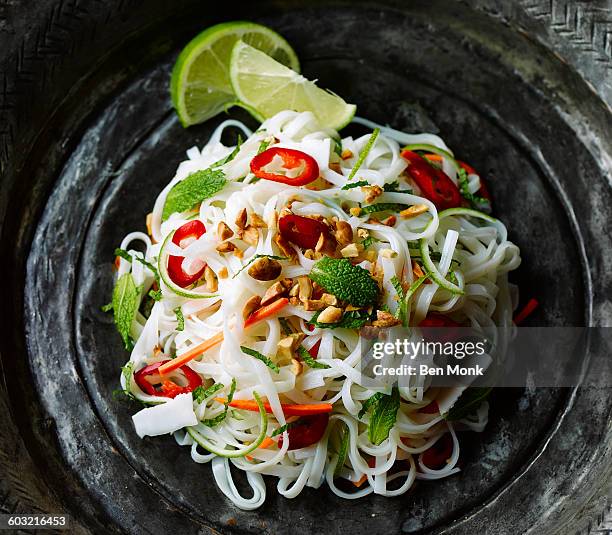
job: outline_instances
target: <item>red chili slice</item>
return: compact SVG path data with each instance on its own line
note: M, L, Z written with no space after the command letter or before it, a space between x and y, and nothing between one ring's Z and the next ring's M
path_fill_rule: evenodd
M419 323L419 327L461 327L461 325L453 320L442 314L430 313Z
M280 218L278 222L280 233L282 237L304 249L314 249L322 233L325 234L329 232L328 227L323 223L314 219L293 214L289 214Z
M318 340L308 351L308 352L314 360L315 359L317 358L319 350L321 344L321 340Z
M141 390L150 395L173 398L180 394L192 392L196 388L202 384L202 380L197 373L187 366L181 366L180 369L183 373L187 381L187 385L183 386L166 379L162 381L159 375L158 368L163 364L170 361L169 359L146 366L134 374L134 379ZM155 379L160 385L159 389L146 378L157 375Z
M204 266L194 274L189 274L183 270L182 265L185 257L179 256L174 256L170 255L168 258L168 273L172 281L179 286L184 288L196 282L203 274L206 266ZM193 220L186 223L176 230L172 238L173 243L180 246L185 239L192 238L196 239L202 236L206 231L204 224L198 220Z
M452 454L454 445L452 437L449 432L441 437L438 441L422 454L421 460L424 465L431 469L436 470L441 469L446 464L446 460L449 459Z
M289 439L289 450L295 450L309 446L319 441L325 432L329 421L329 414L320 414L300 417L295 423L290 425L287 431ZM282 434L278 442L279 449L284 442Z
M430 313L419 323L418 327L435 328L435 331L429 331L423 335L430 341L451 342L460 338L462 325L443 315L442 314Z
M425 159L415 152L404 150L400 155L410 163L407 171L418 186L422 195L434 203L437 208L441 210L461 206L463 201L460 191L444 171L429 164Z
M251 161L250 166L251 170L257 177L294 186L302 186L310 183L316 180L319 176L319 168L315 159L309 155L299 150L276 147L272 147L255 156ZM275 156L279 156L283 160L282 168L287 171L296 169L300 169L298 175L294 177L287 176L287 174L281 174L265 171L264 167L271 163Z

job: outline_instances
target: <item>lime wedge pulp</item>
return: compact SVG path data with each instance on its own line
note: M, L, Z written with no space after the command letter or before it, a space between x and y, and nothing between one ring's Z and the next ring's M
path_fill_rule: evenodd
M310 111L316 116L321 126L339 130L350 122L355 112L355 106L347 103L339 96L318 87L314 83L243 41L238 41L234 46L231 56L230 67L230 77L234 92L243 106L258 118L268 118L283 110Z
M240 40L263 52L289 68L299 72L299 62L295 53L284 38L267 27L250 22L237 21L219 24L206 29L189 42L179 55L172 71L171 84L171 98L183 127L203 122L217 114L236 101L229 75L229 65L233 46Z

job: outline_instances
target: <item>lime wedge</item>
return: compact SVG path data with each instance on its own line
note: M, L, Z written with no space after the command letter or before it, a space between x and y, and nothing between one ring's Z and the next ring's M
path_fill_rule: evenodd
M299 62L295 53L284 38L267 27L250 22L236 21L212 26L199 34L187 44L180 54L173 68L171 80L171 98L183 127L203 122L222 111L236 100L229 77L229 66L232 49L236 42L241 40L269 55L282 64L299 72Z
M242 41L238 41L233 48L230 64L230 77L234 92L242 105L259 119L268 118L285 109L300 111L311 111L317 118L322 127L328 127L338 130L348 124L354 115L356 106L347 103L340 97L326 90L318 88L314 83L265 54Z

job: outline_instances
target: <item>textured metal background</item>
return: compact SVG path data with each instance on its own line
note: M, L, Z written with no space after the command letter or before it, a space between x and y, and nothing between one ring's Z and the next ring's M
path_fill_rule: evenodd
M37 144L31 137L41 124L60 103L62 97L72 89L62 80L61 71L68 67L86 72L88 66L79 62L78 51L83 47L90 47L101 56L140 27L150 25L171 15L181 4L180 0L145 2L136 0L102 1L80 1L11 0L0 2L0 174L4 174L9 161L20 168L27 169L28 162L19 151L19 147ZM539 0L504 1L464 0L459 2L475 8L539 41L566 62L573 66L610 107L612 103L612 0L583 1ZM29 456L20 431L14 424L7 402L5 385L1 385L0 393L0 511L5 512L62 512L62 507L50 488L45 484L36 467L45 460L37 459L36 465ZM599 495L584 509L582 532L596 532L612 526L609 501ZM96 38L100 21L115 28L116 43L100 42ZM0 193L0 221L3 223L9 197ZM66 143L68 133L55 131L54 143ZM32 94L50 97L32 100L23 96ZM19 333L2 333L6 337L20 337ZM31 191L31 195L44 195L43 191ZM75 524L74 532L83 532L82 528ZM15 234L15 243L24 238ZM44 421L39 421L41 428L49 424Z

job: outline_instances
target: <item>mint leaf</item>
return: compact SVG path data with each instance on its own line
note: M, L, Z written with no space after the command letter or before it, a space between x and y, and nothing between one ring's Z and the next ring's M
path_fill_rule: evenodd
M126 382L127 389L129 390L129 386L131 382L131 378L133 373L134 363L135 362L130 361L127 363L121 368L122 374Z
M280 368L269 358L261 353L253 349L241 345L242 352L255 358L263 362L268 367L276 373L280 373Z
M229 405L232 401L236 388L237 383L235 378L232 378L232 381L229 394L226 402L224 411L215 417L214 418L202 420L202 424L210 427L214 427L223 421L227 416L229 409Z
M281 426L274 431L270 436L273 437L277 436L283 433L293 426L294 424L292 423L288 423Z
M364 148L361 152L357 161L355 165L351 171L348 177L349 182L353 178L359 169L362 165L373 146L380 132L380 128L375 128L367 142Z
M149 297L150 297L155 301L159 301L163 298L162 291L161 289L156 291L154 290L150 290L148 293Z
M140 290L135 284L133 277L130 273L124 273L118 280L113 291L112 304L115 324L117 329L123 340L125 348L129 350L133 343L131 336L131 326L140 304Z
M366 249L371 246L374 242L378 242L381 241L377 239L372 236L368 236L362 240L362 246Z
M369 409L379 401L385 394L383 393L377 392L365 401L363 402L362 407L358 414L358 418L360 419L367 413Z
M179 331L183 331L185 326L185 321L184 316L182 312L181 307L178 307L173 310L177 318L178 326L177 324L176 330Z
M488 205L489 203L488 199L474 194L470 193L469 188L468 172L463 168L458 169L458 184L461 195L467 200L468 200L473 207L478 208L482 205Z
M362 181L358 181L350 183L345 184L341 189L343 190L347 190L363 186L368 186L369 184L367 181L363 180Z
M378 400L373 407L368 428L368 438L373 445L378 445L388 438L390 431L395 424L400 404L400 399L398 387L393 387L391 395L384 395Z
M270 142L269 140L263 140L260 144L258 148L257 154L260 154L269 148Z
M219 167L233 160L240 150L243 140L242 136L239 133L236 147L233 150L227 157L223 158L212 164L211 168Z
M301 345L298 349L298 354L303 361L311 368L316 369L328 369L331 367L324 363L319 362L311 356L309 352Z
M394 182L384 184L382 189L386 192L406 193L411 194L414 192L410 189L401 190L400 185L398 181L394 181Z
M395 316L401 321L403 325L406 325L407 317L407 304L405 298L406 293L401 283L401 282L397 276L393 276L390 280L397 294L398 298L398 307L396 311Z
M342 145L342 140L337 138L332 138L334 145L333 151L339 156L342 156L342 150L343 152Z
M326 292L333 294L339 299L355 306L369 306L378 300L379 290L378 285L367 270L359 266L354 266L347 258L339 259L325 257L314 264L309 275L310 279L324 288Z
M211 197L223 189L227 181L224 173L220 170L214 170L210 167L209 169L197 171L191 174L172 188L167 196L162 215L162 221L165 221L173 213L181 213L193 208L204 200Z
M410 205L399 203L377 203L375 204L367 205L361 207L361 212L365 214L375 213L388 211L399 212L403 210Z
M463 392L455 404L444 417L449 421L459 420L465 417L473 411L477 409L480 405L489 395L492 390L492 387L470 387Z
M196 402L201 403L206 399L210 397L223 388L225 386L221 383L216 383L211 386L207 388L205 388L201 385L195 388L192 393L193 398Z
M334 470L334 476L338 476L340 474L341 470L345 463L347 457L349 444L350 434L347 426L344 423L343 427L342 438L340 446L338 453L338 460L336 466Z

